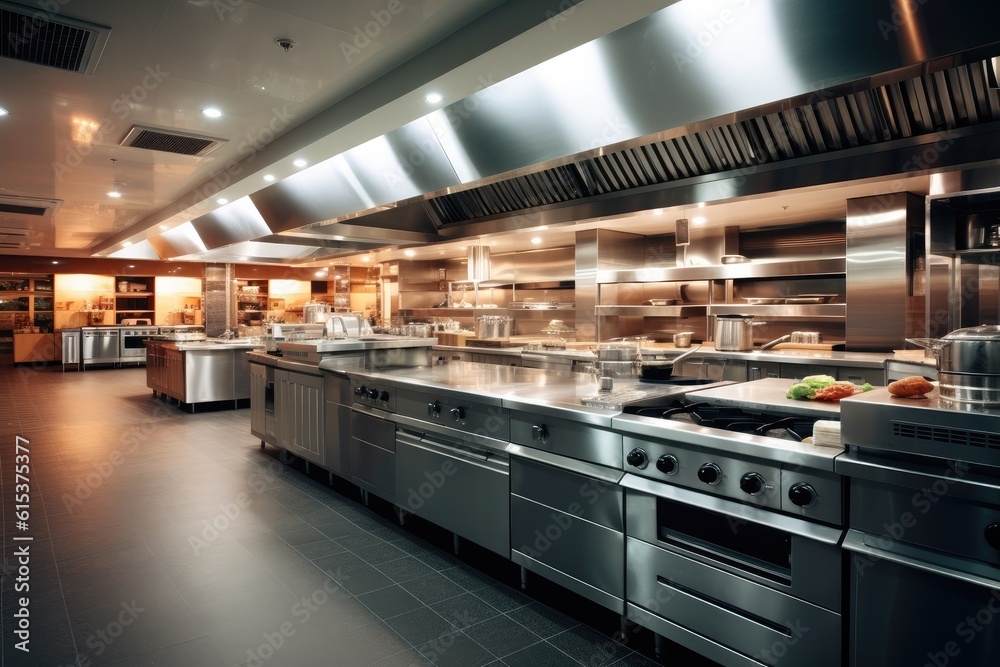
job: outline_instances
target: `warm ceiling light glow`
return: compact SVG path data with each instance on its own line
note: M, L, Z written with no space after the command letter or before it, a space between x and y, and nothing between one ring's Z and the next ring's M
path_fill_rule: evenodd
M412 249L408 249L404 251L404 255L408 257L412 257L415 256L416 252Z
M655 209L653 212L654 215L658 216L663 215L663 213L662 209Z
M534 237L531 239L531 243L536 245L541 244L542 240L540 237Z
M135 265L128 265L127 269L128 268L131 268L129 269L135 268Z
M217 198L216 203L220 205L224 205L229 203L229 200L225 198Z
M316 277L321 277L324 275L324 271L320 270L321 271L317 271L315 274Z
M132 243L131 241L126 241L122 243L123 248L124 247L129 247L133 244Z
M79 143L88 144L92 143L101 124L95 121L75 118L72 119L71 138L74 142Z
M56 260L52 261L53 266L54 265L58 265L59 263L59 261L54 261Z
M542 225L542 226L537 227L537 230L540 231L548 230L550 228L546 225Z
M371 261L371 257L366 255L362 257L362 261L366 262L370 262Z
M271 174L267 174L263 176L263 180L268 181L266 182L271 182L275 180L275 176Z
M8 111L6 108L0 107L0 116L4 116L8 115L9 112Z
M223 115L220 109L214 108L206 108L201 112L206 116L210 118L217 118Z
M115 190L107 192L107 196L114 198L120 198L122 195L118 190Z
M169 226L165 224L160 224L159 227L160 229L165 231L169 229Z
M426 95L424 99L427 103L432 104L436 104L441 102L443 98L439 93L433 92Z
M307 166L308 162L305 159L299 158L293 161L293 165L298 168L302 168L306 166Z
M691 222L696 225L701 225L705 224L707 221L706 217L701 216L697 216L692 218Z
M699 208L704 208L706 205L706 203L704 202L699 202L697 206Z

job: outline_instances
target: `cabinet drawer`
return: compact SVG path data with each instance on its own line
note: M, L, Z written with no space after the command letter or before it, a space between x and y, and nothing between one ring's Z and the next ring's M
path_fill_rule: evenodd
M517 444L615 468L622 468L622 435L590 425L568 420L512 410L510 421L510 441Z
M532 501L576 516L620 532L624 531L623 510L623 489L616 484L517 457L511 457L511 493Z

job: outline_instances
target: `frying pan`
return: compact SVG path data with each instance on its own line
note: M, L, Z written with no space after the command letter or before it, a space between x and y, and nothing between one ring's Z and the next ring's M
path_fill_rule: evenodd
M696 345L677 356L667 360L645 361L641 362L641 374L639 378L649 380L662 380L670 377L673 373L674 365L689 355L700 349L701 345Z

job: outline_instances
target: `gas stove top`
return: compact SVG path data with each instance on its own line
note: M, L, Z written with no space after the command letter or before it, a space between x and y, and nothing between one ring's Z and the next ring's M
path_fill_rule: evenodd
M628 381L618 380L615 387L608 391L600 391L593 395L579 399L583 406L628 411L644 406L668 404L672 399L681 397L694 389L703 389L732 384L731 382L679 376L653 382L634 380Z

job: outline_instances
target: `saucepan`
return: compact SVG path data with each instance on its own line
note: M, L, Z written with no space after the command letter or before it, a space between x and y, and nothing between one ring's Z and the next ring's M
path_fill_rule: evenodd
M1000 405L1000 325L981 325L953 331L941 338L907 338L906 341L932 351L936 359L941 398L983 405Z

